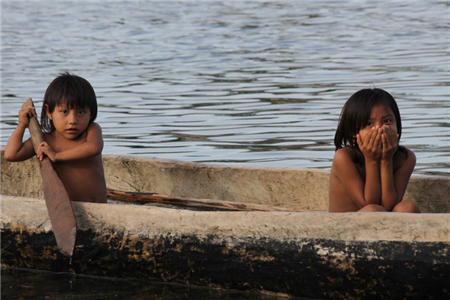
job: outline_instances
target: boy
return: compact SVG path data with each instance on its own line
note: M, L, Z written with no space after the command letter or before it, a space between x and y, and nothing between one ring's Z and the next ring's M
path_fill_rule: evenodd
M41 115L41 126L43 130L45 142L40 144L36 154L30 139L22 143L24 132L31 116L36 117L35 107L30 106L19 111L19 123L7 143L5 151L5 159L9 161L21 161L26 160L36 155L41 161L45 154L53 162L53 166L61 178L71 201L106 203L107 201L105 180L101 154L103 147L103 141L101 128L95 121L97 114L97 102L95 93L91 85L83 78L65 72L55 79L46 90Z

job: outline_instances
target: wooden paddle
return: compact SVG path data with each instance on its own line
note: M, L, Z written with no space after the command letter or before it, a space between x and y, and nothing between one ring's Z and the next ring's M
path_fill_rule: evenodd
M40 169L45 200L52 227L60 252L69 257L73 255L75 244L77 227L76 220L70 200L62 181L56 171L55 171L49 158L45 157L40 163ZM37 120L34 116L29 118L29 130L33 146L36 153L40 143L44 142L44 137ZM22 105L22 109L29 106L34 106L32 99L30 98Z

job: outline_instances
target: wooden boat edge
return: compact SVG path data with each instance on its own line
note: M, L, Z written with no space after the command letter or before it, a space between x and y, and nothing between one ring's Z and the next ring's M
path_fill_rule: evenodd
M197 212L138 206L83 203L73 203L79 227L75 253L72 262L58 252L43 200L17 197L1 196L2 214L2 265L99 276L130 278L260 292L300 297L348 299L367 296L366 292L375 297L440 297L446 294L447 271L450 266L450 219L448 214L410 214L376 213L369 214L351 213L336 214L326 213L240 212Z
M314 169L286 168L203 164L176 160L124 155L105 155L103 159L107 184L108 188L132 192L148 192L202 199L222 200L284 207L298 209L307 209L323 211L328 210L328 191L329 171ZM450 213L450 177L438 176L413 175L406 191L405 198L416 202L424 213ZM38 173L38 164L36 159L18 163L11 163L4 160L2 149L2 194L26 197L42 198Z

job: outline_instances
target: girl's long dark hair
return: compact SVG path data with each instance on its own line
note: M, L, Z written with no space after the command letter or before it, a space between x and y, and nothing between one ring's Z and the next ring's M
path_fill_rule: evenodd
M348 99L343 108L341 113L339 122L334 139L334 143L337 150L345 147L349 147L354 150L355 156L353 159L355 163L362 164L364 161L364 157L356 141L356 136L359 132L366 124L370 117L371 110L375 105L382 104L386 105L394 114L396 122L397 132L400 141L400 138L402 133L401 116L395 99L387 92L381 89L375 88L373 89L363 89L355 93ZM400 150L407 153L404 147L399 146L398 150Z

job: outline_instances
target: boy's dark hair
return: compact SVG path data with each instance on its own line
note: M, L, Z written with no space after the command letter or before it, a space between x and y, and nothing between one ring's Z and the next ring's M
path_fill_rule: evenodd
M343 108L340 116L340 120L337 129L334 140L336 150L346 147L349 147L353 149L355 153L354 162L361 164L364 162L364 157L355 139L356 136L359 132L366 124L370 117L371 109L378 104L383 104L393 112L395 117L397 130L400 139L402 131L401 118L397 104L394 98L387 92L378 88L372 89L363 89L355 93L348 99ZM404 147L399 146L398 150L407 153Z
M90 124L96 119L97 113L97 102L95 92L90 83L84 78L66 72L61 74L50 83L45 93L41 114L41 126L44 132L50 132L55 130L54 124L48 117L46 113L46 105L48 106L50 113L54 111L56 105L67 104L68 109L79 108L90 108Z

